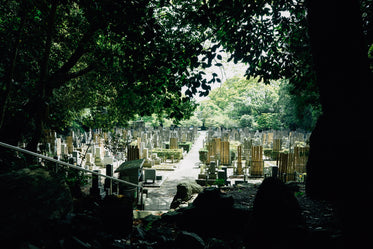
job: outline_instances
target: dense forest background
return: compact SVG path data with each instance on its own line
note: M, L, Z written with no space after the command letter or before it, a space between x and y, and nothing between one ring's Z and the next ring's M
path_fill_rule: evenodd
M304 106L296 102L297 98L290 94L291 86L286 80L276 81L272 81L268 84L260 83L257 77L248 79L241 77L234 77L227 80L219 87L212 90L209 94L209 98L201 101L190 119L182 121L178 125L185 126L212 127L220 127L231 128L246 127L252 130L283 129L289 129L293 130L298 129L309 130L313 129L321 112L321 107L318 105L310 105ZM172 120L166 119L160 119L155 116L148 116L140 118L149 126L159 126L162 122L162 125L169 126L173 124Z

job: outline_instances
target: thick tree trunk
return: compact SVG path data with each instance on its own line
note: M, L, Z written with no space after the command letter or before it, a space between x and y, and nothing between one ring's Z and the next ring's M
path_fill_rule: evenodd
M52 1L52 3L47 23L46 38L43 54L40 64L40 76L38 88L39 90L39 98L36 98L36 102L31 108L35 109L34 113L35 130L31 140L27 145L27 149L37 152L37 146L40 141L44 128L45 121L47 120L48 116L46 113L47 108L46 107L47 103L46 102L50 95L47 95L47 86L49 74L49 65L50 57L52 42L54 34L56 14L58 3L58 1Z
M335 1L311 0L307 2L311 44L323 112L311 137L311 145L309 159L307 165L307 194L315 198L330 200L336 203L341 214L341 219L348 242L362 244L369 238L364 230L370 225L366 224L368 215L372 211L367 210L370 200L366 197L371 195L370 172L372 167L369 163L365 154L369 150L372 139L369 123L370 123L370 86L373 81L369 70L367 54L367 46L364 41L359 8L359 1Z

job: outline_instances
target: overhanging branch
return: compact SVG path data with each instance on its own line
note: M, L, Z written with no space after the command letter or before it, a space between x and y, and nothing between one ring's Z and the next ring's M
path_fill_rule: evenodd
M76 72L71 73L67 74L65 80L68 80L76 78L82 76L95 69L96 68L93 64L88 66L87 67Z

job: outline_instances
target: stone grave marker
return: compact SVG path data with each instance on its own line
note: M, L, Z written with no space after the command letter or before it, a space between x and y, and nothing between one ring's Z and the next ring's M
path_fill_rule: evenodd
M110 152L109 151L105 151L105 155L103 159L103 163L104 165L113 164L114 160L114 159Z
M309 151L309 147L297 147L297 145L294 149L294 161L295 171L298 173L306 173L306 165L308 158Z
M90 166L92 166L94 161L93 157L94 158L92 153L86 153L85 156L85 165Z
M263 176L263 147L261 146L252 146L251 155L250 175L251 176L257 177L259 176Z
M229 142L229 132L228 131L224 131L222 137L222 141L225 142Z
M68 152L68 154L72 154L73 150L74 150L73 141L73 136L68 136L66 137L66 141Z
M220 158L221 160L221 164L225 165L229 165L231 164L230 149L230 145L228 141L222 141L221 144L221 154Z
M137 160L127 161L121 164L115 171L115 173L119 173L119 179L130 182L135 184L139 184L140 179L142 175L143 164L145 160L143 159L139 159ZM127 184L121 183L119 185L119 194L125 195L127 197L133 200L134 200L134 204L138 203L139 194L139 189L136 187Z
M105 178L104 188L106 192L108 195L112 195L113 191L113 183L111 179L107 178ZM106 167L106 174L107 176L111 176L112 178L113 174L113 165L111 164L107 164Z
M62 154L61 149L62 147L61 138L56 138L56 143L55 141L56 147L56 151L55 149L57 157L60 157Z
M284 182L289 181L294 181L295 179L295 168L294 157L294 153L280 153L280 156L278 161L279 171L280 176Z
M178 149L178 138L176 137L171 137L170 140L170 149Z
M217 178L216 171L216 163L215 161L210 159L210 163L208 169L208 183L210 184L214 184Z
M187 141L187 135L184 131L184 133L182 133L181 140L182 143L186 143Z
M100 147L95 147L95 165L98 166L103 166L103 158L101 156L102 151L101 153L102 148Z
M68 149L66 144L64 143L62 143L61 146L61 156L66 155L68 155Z
M77 165L81 165L81 161L80 152L78 151L73 151L72 153L72 157L73 157Z
M100 189L101 185L100 176L96 175L97 174L92 174L92 187L90 189L90 195L91 195L97 198L100 196ZM94 170L94 172L98 173L102 173L101 172L100 170Z
M242 146L240 145L241 146L237 146L237 167L236 174L239 175L243 175L242 160Z
M139 153L139 148L136 146L128 146L127 151L127 160L129 161L141 159L138 157L140 156Z

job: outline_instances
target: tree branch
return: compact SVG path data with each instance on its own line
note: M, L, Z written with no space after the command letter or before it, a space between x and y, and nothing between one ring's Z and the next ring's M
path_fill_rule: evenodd
M70 79L75 78L84 74L92 70L94 66L89 66L85 69L81 70L81 74L75 73L73 73L69 74L69 72L76 64L79 60L87 51L85 47L97 29L96 27L91 27L94 25L91 25L91 26L80 41L75 51L74 52L61 68L60 68L51 76L50 81L58 84L51 86L52 89L58 87L60 83L62 83ZM87 70L85 71L82 70Z
M90 65L83 69L76 72L70 73L66 75L65 80L68 80L76 78L82 76L95 69L96 67L96 66L92 64L93 65Z

